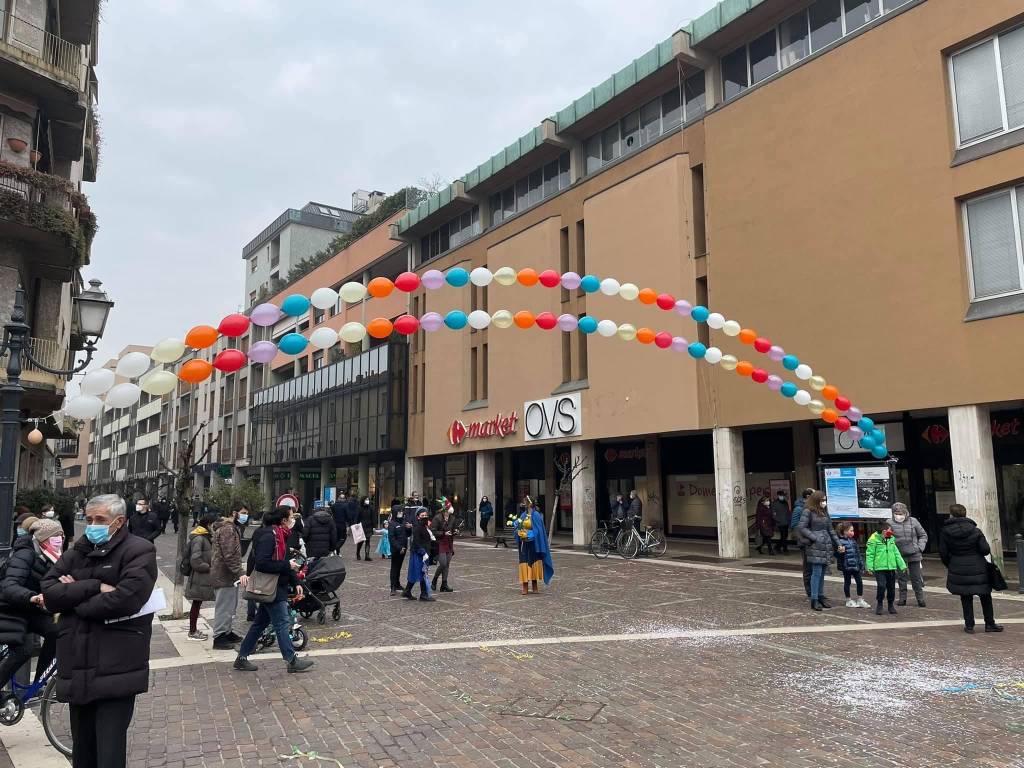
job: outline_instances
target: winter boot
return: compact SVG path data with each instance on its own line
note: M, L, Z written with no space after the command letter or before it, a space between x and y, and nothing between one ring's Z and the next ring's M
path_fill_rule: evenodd
M821 605L819 601L815 600L811 602L811 606L812 610L819 612L823 610Z
M538 584L537 580L533 580L531 581L532 591L534 593L538 593Z
M882 615L883 611L883 603L879 601L876 606L875 613L877 615Z
M888 613L893 615L897 614L897 611L892 602L891 604L891 601L888 605Z
M527 595L529 594L528 583L526 582L522 582L522 595Z
M915 595L918 607L922 608L926 608L925 596L923 590L915 590Z
M296 654L287 665L287 671L290 673L300 673L308 671L314 664L313 660L306 658L301 658Z

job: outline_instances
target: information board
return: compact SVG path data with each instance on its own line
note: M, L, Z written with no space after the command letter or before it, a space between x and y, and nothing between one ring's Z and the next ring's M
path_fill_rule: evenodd
M823 468L824 489L827 497L829 514L834 518L859 519L885 519L891 517L891 507L895 500L891 473L888 465L843 465Z

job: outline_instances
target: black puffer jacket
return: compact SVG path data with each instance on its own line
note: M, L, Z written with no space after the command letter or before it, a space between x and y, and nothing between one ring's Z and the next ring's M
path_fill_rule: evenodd
M987 595L991 593L985 556L990 554L990 546L982 531L978 528L974 520L964 517L949 517L940 532L939 541L939 551L942 562L947 568L947 588L950 593L958 595Z
M28 615L42 613L41 609L31 603L31 598L41 592L40 581L49 569L49 562L34 549L32 536L20 536L14 543L4 577L0 584L0 643L11 645L23 643L27 628L26 619Z
M78 705L143 693L148 690L152 614L107 624L107 619L120 619L138 612L151 596L157 577L156 552L152 543L121 528L106 544L94 545L83 535L42 578L41 587L48 609L59 614L57 653L58 665L57 696L60 701ZM99 587L103 583L115 586L113 591L102 593ZM67 585L58 580L66 574L75 580Z
M129 518L128 527L131 533L142 538L152 541L159 535L160 529L159 519L154 511L150 510L144 513L142 512L132 512Z
M306 554L310 557L323 557L338 548L338 537L334 519L330 511L326 509L319 509L307 520L304 537L306 545Z

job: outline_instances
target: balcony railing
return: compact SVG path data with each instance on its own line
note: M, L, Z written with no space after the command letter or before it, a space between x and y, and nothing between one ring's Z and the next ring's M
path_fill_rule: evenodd
M67 41L31 23L4 11L0 11L0 52L40 68L80 92L86 89L87 60L84 46Z
M27 349L35 359L45 366L56 369L67 369L67 365L69 352L67 347L54 340L29 337L26 344ZM52 384L57 380L61 382L59 388L63 389L64 377L57 377L44 370L31 361L23 354L21 358L22 364L22 377L31 381L38 381L40 377ZM6 367L9 356L8 352L0 357L0 379L6 380Z
M76 436L75 438L62 438L55 441L54 454L57 458L73 458L77 457L79 448L79 440Z

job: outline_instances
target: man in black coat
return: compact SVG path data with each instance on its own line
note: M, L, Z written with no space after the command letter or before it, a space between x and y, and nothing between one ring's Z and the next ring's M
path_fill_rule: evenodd
M324 557L338 549L338 537L335 523L331 512L324 508L315 510L305 523L305 531L303 536L306 546L307 557L314 558Z
M339 492L337 500L331 506L331 510L334 521L338 539L337 548L339 553L347 538L348 524L348 515L349 511L348 500L344 491Z
M58 561L40 583L47 610L60 614L57 650L57 699L69 704L73 746L73 766L126 767L126 741L137 695L148 691L150 647L153 613L136 616L152 595L157 577L156 551L152 543L127 531L124 502L120 497L110 494L93 497L86 506L86 532Z
M399 499L395 499L392 503L390 515L387 522L389 542L391 550L390 576L391 584L391 596L396 595L398 591L402 590L402 567L407 553L408 541L412 531L415 512L415 507L404 507Z
M135 504L135 511L128 520L128 529L130 533L153 542L161 532L159 519L156 513L150 509L147 499L140 499Z
M170 506L166 500L160 497L153 505L153 510L156 514L160 524L160 534L166 533L167 524L170 520L171 512Z

